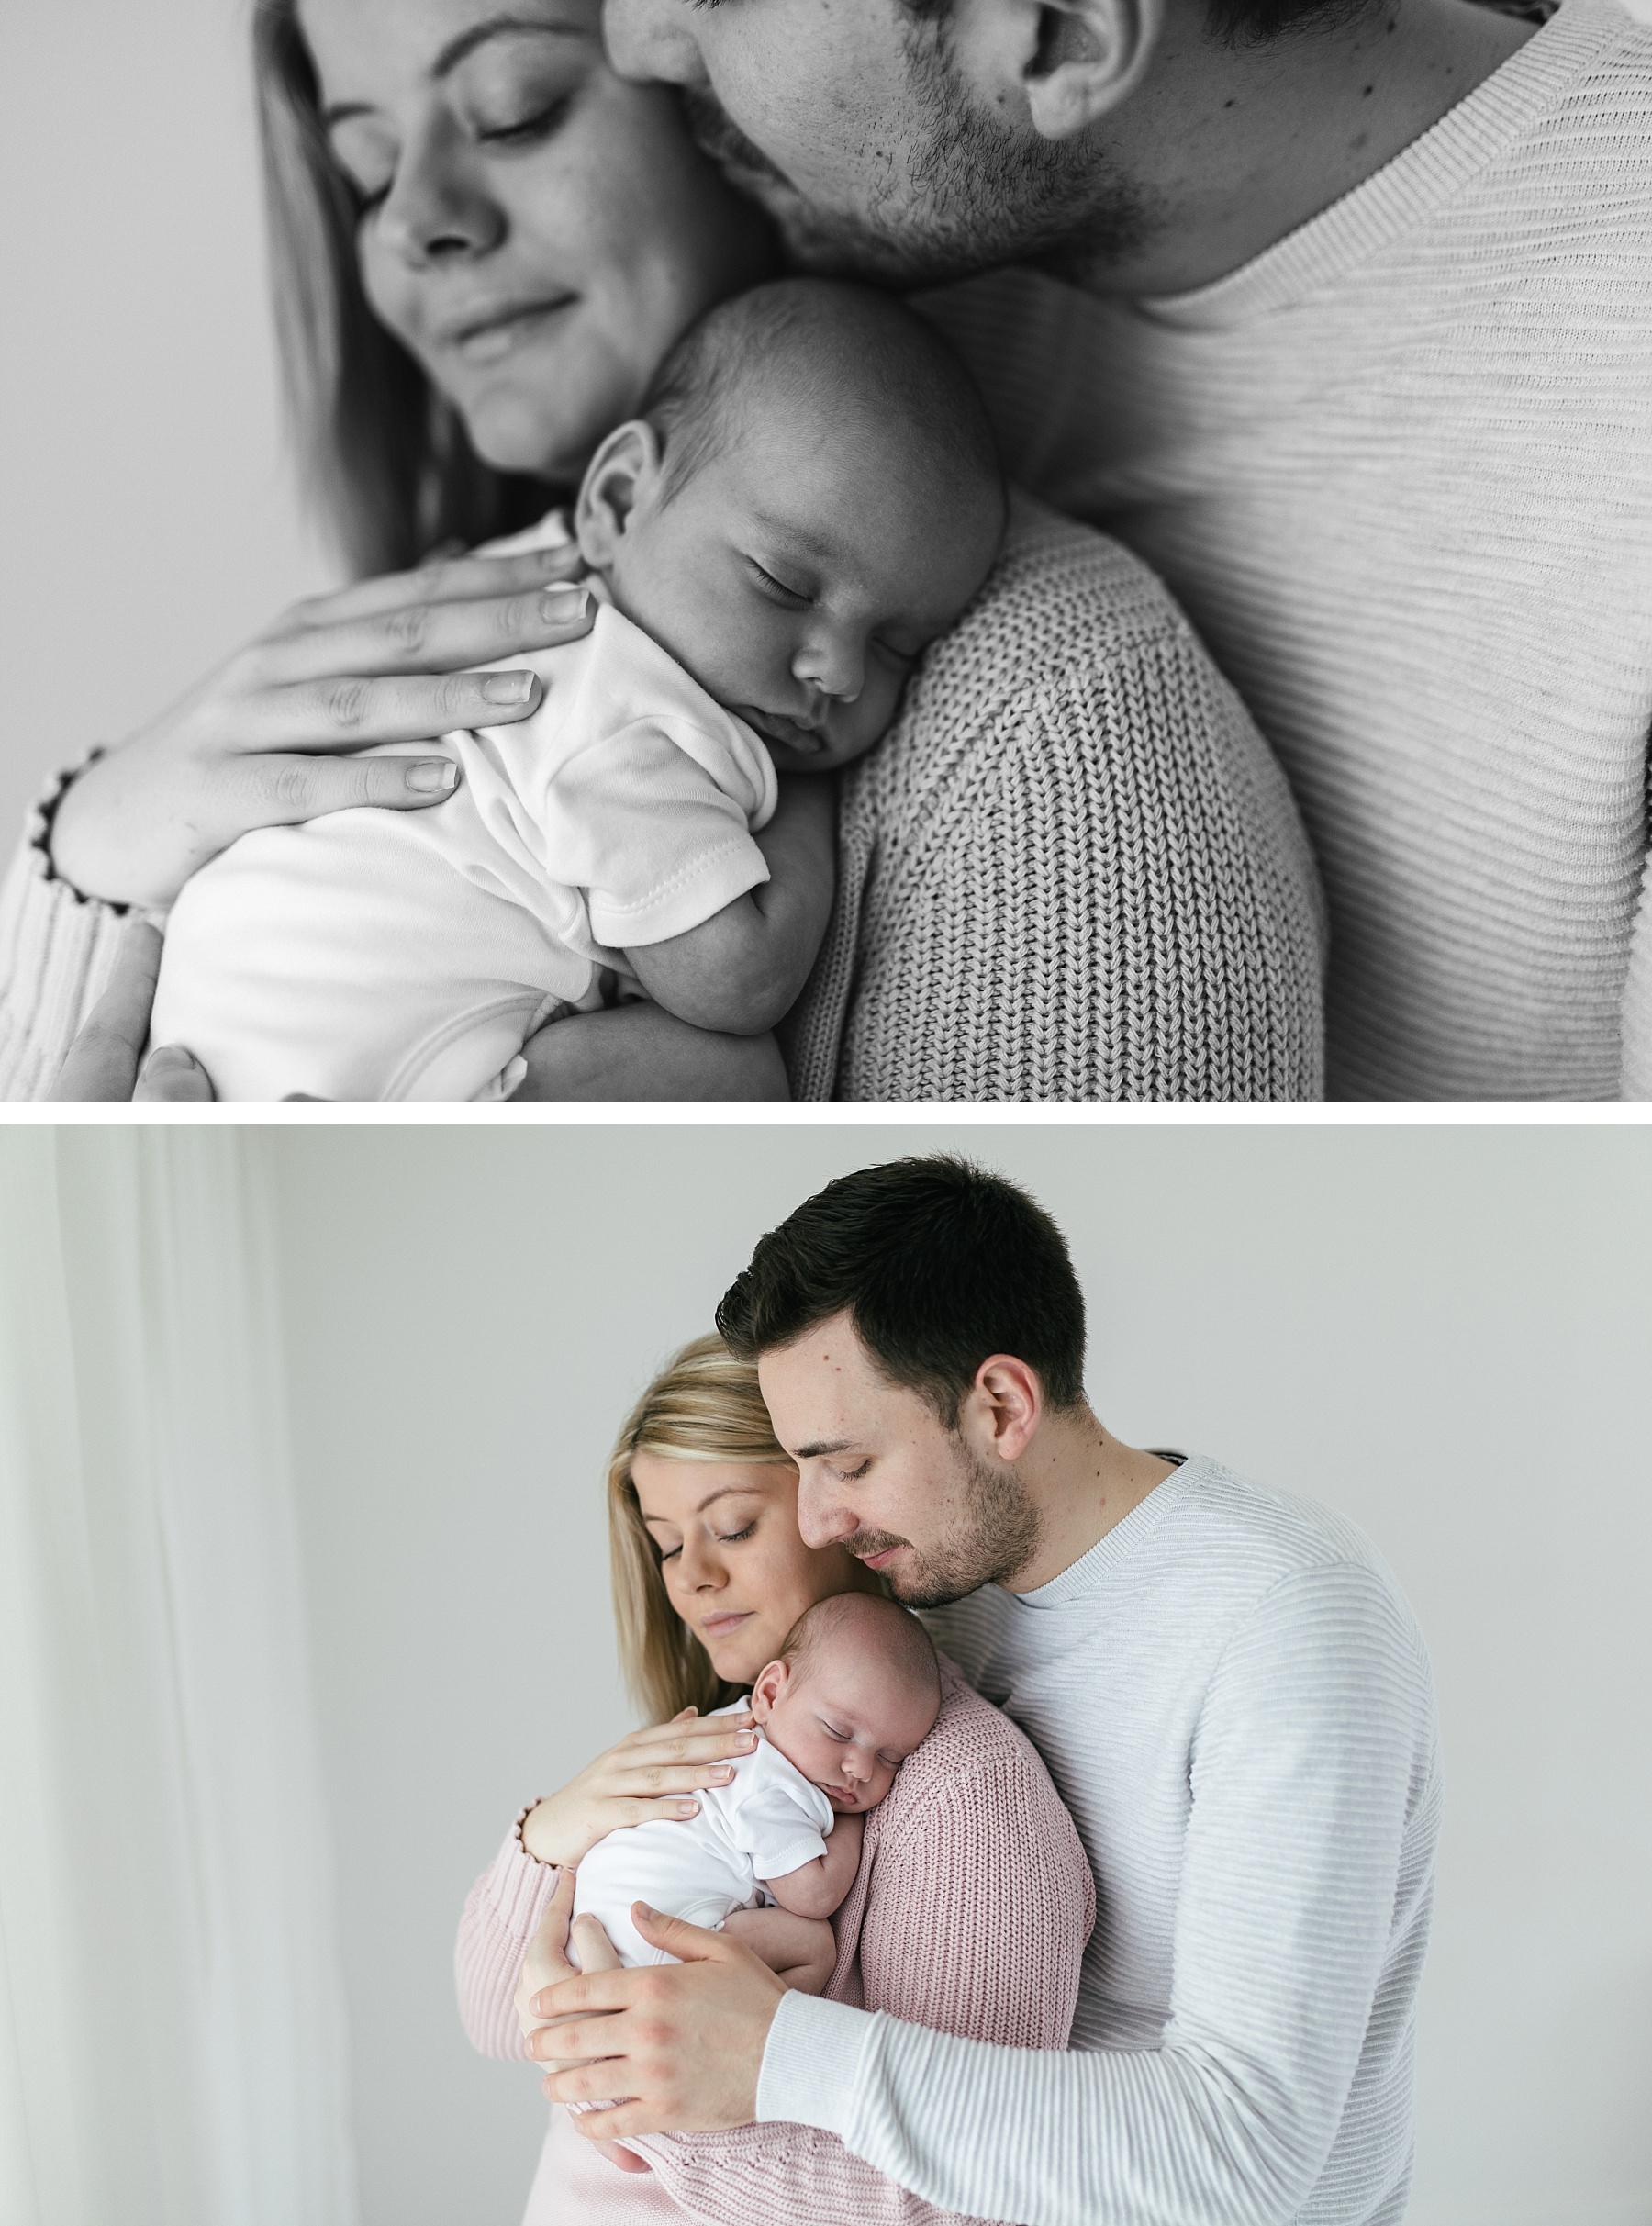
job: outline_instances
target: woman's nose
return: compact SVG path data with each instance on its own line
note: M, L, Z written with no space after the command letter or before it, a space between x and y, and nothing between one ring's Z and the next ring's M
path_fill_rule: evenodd
M825 632L806 642L792 660L793 677L825 697L846 703L854 702L861 692L865 677L865 659L861 643L850 637Z
M702 1546L686 1540L681 1552L682 1574L691 1589L718 1589L725 1579L713 1558L708 1555Z
M378 212L378 229L383 242L409 266L419 267L472 257L497 245L505 229L502 211L474 177L454 136L436 127L422 138L405 143L390 190Z

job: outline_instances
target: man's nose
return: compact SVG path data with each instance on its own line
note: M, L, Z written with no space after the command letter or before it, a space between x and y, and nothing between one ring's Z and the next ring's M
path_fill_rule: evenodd
M806 1471L800 1478L798 1503L798 1516L799 1531L805 1544L812 1549L819 1549L840 1541L853 1535L859 1527L857 1520L848 1509L832 1505L828 1493L818 1483L812 1483Z
M865 681L865 657L862 644L852 637L824 631L807 641L793 658L793 676L828 699L852 704L860 695Z
M378 213L378 231L385 244L411 267L418 268L482 253L497 245L506 228L502 210L483 187L452 133L438 127L403 145L392 185Z
M602 23L604 45L612 66L622 78L701 85L709 83L693 31L686 21L682 0L603 0Z

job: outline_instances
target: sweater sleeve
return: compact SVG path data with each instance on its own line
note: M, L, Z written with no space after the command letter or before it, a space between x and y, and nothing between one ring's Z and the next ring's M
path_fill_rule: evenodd
M514 2005L515 1990L527 1946L555 1888L556 1868L535 1861L522 1847L521 1828L531 1803L518 1815L497 1857L473 1885L462 1915L455 1952L455 1977L461 2019L469 2040L478 2052L490 2057L528 2060Z
M758 2117L797 2119L836 2132L854 2153L934 2204L1035 2226L1272 2226L1297 2214L1328 2158L1365 2039L1379 1974L1396 1928L1426 1924L1426 1909L1400 1907L1404 1823L1430 1790L1416 1784L1418 1709L1428 1709L1426 1665L1371 1573L1342 1566L1283 1580L1232 1639L1207 1693L1191 1762L1192 1807L1175 1929L1171 2013L1158 2050L1037 2053L947 2035L837 2003L788 1995L772 2025L759 2084Z
M1621 1059L1620 1099L1637 1101L1652 1100L1652 857L1649 854L1643 874L1640 900L1633 934L1621 1015Z
M899 1840L880 1845L859 1949L865 1997L899 2017L987 2042L1045 2051L1065 2048L1076 2004L1083 1951L1095 1916L1093 1879L1077 1834L1036 1756L1007 1743L975 1767L943 1780L933 1796L911 1814ZM659 2136L639 2142L682 2210L710 2226L968 2226L957 2209L940 2208L863 2161L826 2131L791 2123L752 2126L720 2134ZM944 1953L925 1952L925 1943L939 1941Z
M126 909L82 898L70 885L53 877L45 843L50 813L69 777L58 777L33 810L0 889L0 1100L40 1100L50 1091L75 1035L105 988L119 945Z

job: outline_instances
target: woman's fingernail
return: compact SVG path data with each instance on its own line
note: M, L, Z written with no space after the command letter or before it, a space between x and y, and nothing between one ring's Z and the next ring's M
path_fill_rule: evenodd
M590 601L589 590L578 583L565 582L553 585L544 590L541 597L541 614L547 621L563 624L585 615Z
M484 679L482 692L486 701L501 704L512 704L526 700L532 691L535 676L528 670L519 669L488 675Z
M680 1818L689 1818L698 1813L699 1803L689 1800L681 1800L675 1804L675 1813Z
M417 761L409 766L406 776L406 784L409 789L422 793L435 793L450 791L458 784L459 768L452 760Z
M714 1766L711 1775L714 1783L729 1783L735 1774L731 1765L721 1764Z
M198 1063L190 1052L181 1046L169 1045L158 1046L150 1052L143 1063L141 1071L144 1077L163 1069L180 1070L192 1070L197 1068Z

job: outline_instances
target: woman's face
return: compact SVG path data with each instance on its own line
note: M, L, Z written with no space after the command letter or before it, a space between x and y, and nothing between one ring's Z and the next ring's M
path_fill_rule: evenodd
M632 1477L644 1523L660 1550L663 1574L671 1605L704 1644L718 1675L731 1683L746 1684L774 1658L793 1623L816 1601L868 1584L861 1565L836 1546L812 1549L802 1541L797 1520L798 1471L789 1461L765 1465L710 1463L639 1453L632 1461Z
M477 453L496 466L549 476L576 472L601 436L631 413L671 342L709 305L768 274L774 255L765 220L693 148L668 88L623 83L603 59L597 0L513 0L508 15L492 0L299 0L299 19L317 65L329 143L363 207L357 244L371 306L460 410Z

